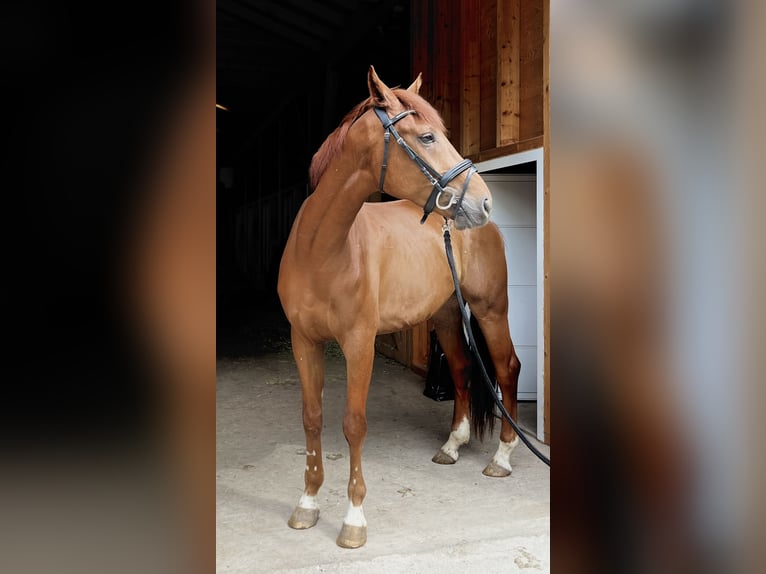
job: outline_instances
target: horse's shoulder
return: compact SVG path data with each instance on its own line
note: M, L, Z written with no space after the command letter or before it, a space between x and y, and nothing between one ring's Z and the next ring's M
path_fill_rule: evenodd
M416 223L422 211L418 206L407 200L398 200L387 202L365 202L357 215L355 223L367 226L372 225L379 228L382 227L388 229L396 228L397 230L400 226L411 227L413 222Z

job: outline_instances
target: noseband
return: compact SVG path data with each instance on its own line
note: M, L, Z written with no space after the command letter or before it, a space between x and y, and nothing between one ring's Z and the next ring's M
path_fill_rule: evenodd
M387 166L389 142L391 135L407 154L417 165L432 185L433 189L424 207L424 214L420 222L422 225L435 207L446 210L455 205L455 212L462 210L462 202L472 175L477 171L470 159L465 159L442 175L424 160L404 141L393 125L407 115L416 113L415 110L406 110L390 119L382 108L374 107L374 112L380 120L385 131L384 136L384 152L379 185L379 189L382 193ZM459 196L445 190L446 185L467 169L469 170L461 192ZM446 200L442 198L448 196Z

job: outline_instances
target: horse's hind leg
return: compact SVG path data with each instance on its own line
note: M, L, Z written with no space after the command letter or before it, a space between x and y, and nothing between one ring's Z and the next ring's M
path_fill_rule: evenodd
M472 308L484 335L496 372L496 377L502 393L502 401L505 408L514 420L517 420L517 395L518 379L521 365L511 340L508 324L507 313L502 309L486 309L481 304ZM503 417L498 449L492 459L483 472L486 476L501 477L510 475L512 471L510 460L511 453L520 440L511 426ZM483 384L480 380L474 384Z
M306 463L304 476L305 490L288 523L290 527L297 529L305 529L315 526L319 516L319 509L316 498L319 489L323 483L324 475L322 460L321 438L322 422L322 396L324 381L324 344L307 340L293 329L292 334L293 353L299 372L302 389L302 402L303 422L306 439Z
M465 353L462 330L461 316L456 299L451 298L432 318L437 337L446 357L455 388L455 394L452 425L449 438L431 460L439 464L453 464L459 459L459 448L470 440L470 402L468 387L468 374L470 363Z

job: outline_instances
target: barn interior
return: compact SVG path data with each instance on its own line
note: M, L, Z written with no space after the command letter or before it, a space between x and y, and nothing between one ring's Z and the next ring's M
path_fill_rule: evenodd
M323 514L318 526L306 532L290 530L285 523L302 488L300 388L289 344L289 328L276 293L279 260L295 214L308 193L308 166L315 151L352 107L368 96L366 77L370 64L388 86L408 85L421 70L425 81L422 93L453 123L459 108L448 109L442 92L455 96L460 83L448 82L444 74L451 70L445 49L430 62L429 53L443 30L460 30L460 10L473 9L472 29L479 31L480 3L391 0L272 1L218 0L217 17L217 377L217 559L219 568L234 572L351 572L429 571L437 563L444 572L505 571L531 567L544 570L548 565L549 523L549 475L546 467L521 445L513 454L514 473L507 482L482 476L481 460L491 456L497 436L467 445L464 460L451 467L436 466L429 459L448 434L453 402L431 400L424 395L427 329L379 340L368 413L369 423L365 452L370 454L368 488L377 494L369 502L370 540L359 552L345 555L334 543L345 500L346 447L341 424L344 395L344 358L335 344L327 349L324 436L328 477L319 499ZM452 131L465 155L475 136L474 162L494 160L500 155L542 148L542 89L532 92L534 127L516 127L516 141L500 146L500 129L469 135L455 125ZM541 156L500 163L491 172L532 180L532 202ZM536 402L520 403L519 420L533 438L538 415ZM542 66L541 49L528 51L535 66ZM461 520L464 528L444 529L444 521ZM288 550L299 544L307 551L299 554ZM541 10L535 9L532 20L542 22ZM495 18L485 7L482 18ZM546 455L550 448L537 442Z
M390 86L410 82L410 5L402 0L335 0L330 2L221 0L217 4L217 158L218 176L217 211L217 304L220 353L250 352L279 341L285 333L276 293L276 280L281 251L298 207L307 194L308 166L316 149L352 107L368 96L366 74L371 63Z
M523 238L518 229L503 233L507 244L522 242L527 265L515 282L509 279L509 301L526 301L508 314L513 337L528 367L524 375L542 380L539 350L544 347L544 316L524 316L545 303L542 291L543 242L542 229L543 198L542 154L522 156L525 151L544 149L543 3L455 1L440 3L424 0L337 0L320 4L313 2L250 2L246 0L224 0L217 3L217 347L219 355L250 353L286 342L287 327L276 294L279 261L294 217L308 193L308 167L315 151L352 107L367 96L366 74L371 64L389 86L408 85L417 74L423 72L422 94L441 112L455 148L489 174L530 175L536 180L520 207L531 211L533 220L521 222L510 213L501 227L528 227ZM422 325L403 333L378 338L378 350L424 375L428 362L428 325ZM535 399L540 383L527 378L525 398ZM538 413L539 436L543 436L542 413ZM520 270L516 260L508 268ZM377 200L393 199L384 194Z

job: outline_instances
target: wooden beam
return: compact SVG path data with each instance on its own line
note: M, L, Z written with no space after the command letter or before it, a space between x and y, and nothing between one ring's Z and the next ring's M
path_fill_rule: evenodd
M519 100L520 10L520 0L498 0L497 28L498 60L497 145L503 146L519 140Z
M460 109L461 117L460 122L461 132L461 152L463 156L480 152L480 136L481 121L480 108L481 104L480 59L481 28L480 5L479 0L462 0L460 4L461 14L461 80L460 91L462 99Z
M544 146L543 135L537 137L531 138L521 141L515 142L511 144L486 150L482 150L478 153L465 156L475 163L481 162L499 157L510 155L542 147Z

